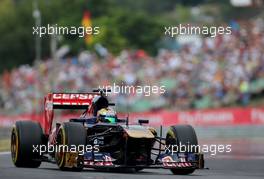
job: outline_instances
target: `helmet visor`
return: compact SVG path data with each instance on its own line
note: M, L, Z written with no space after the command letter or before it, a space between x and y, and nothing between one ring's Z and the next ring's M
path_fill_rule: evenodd
M116 123L116 117L114 116L105 116L105 121L109 122L110 123Z

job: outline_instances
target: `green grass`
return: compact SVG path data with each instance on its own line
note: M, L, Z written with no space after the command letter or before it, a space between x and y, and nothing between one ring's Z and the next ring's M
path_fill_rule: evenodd
M10 149L10 139L1 139L0 142L0 152L7 151L11 150Z

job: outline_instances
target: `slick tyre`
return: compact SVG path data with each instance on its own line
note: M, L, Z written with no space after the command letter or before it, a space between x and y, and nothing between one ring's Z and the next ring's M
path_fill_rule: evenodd
M12 160L15 166L18 167L36 168L40 166L41 164L41 157L39 152L34 150L34 146L39 146L42 144L43 132L41 127L39 123L38 122L30 121L19 121L15 123L15 125L12 130L11 137L11 154Z
M196 135L195 131L192 126L188 125L178 125L176 126L171 126L168 131L166 137L166 145L177 145L177 146L181 145L179 144L188 146L193 145L197 146L198 144L197 136ZM194 169L171 169L172 173L176 175L187 175L192 173L196 170ZM190 151L194 153L199 152L197 151Z
M86 130L82 124L73 122L66 122L64 123L63 123L58 132L57 139L57 145L69 146L68 147L75 145L78 150L79 146L85 146L86 142ZM82 171L83 167L83 161L77 159L77 161L75 161L77 164L77 166L69 166L69 164L67 164L67 152L65 151L57 151L55 154L55 158L58 166L61 170L74 171Z

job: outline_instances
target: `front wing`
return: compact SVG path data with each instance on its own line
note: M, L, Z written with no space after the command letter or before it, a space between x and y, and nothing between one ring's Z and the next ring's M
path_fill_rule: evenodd
M173 155L171 154L161 154L158 159L151 164L149 165L137 165L115 164L115 159L111 157L109 153L98 153L94 154L91 152L87 152L89 153L85 153L82 157L82 159L84 167L89 168L133 168L137 167L144 168L152 168L179 169L200 169L204 168L204 161L203 154L198 153L196 154L190 154L178 153Z

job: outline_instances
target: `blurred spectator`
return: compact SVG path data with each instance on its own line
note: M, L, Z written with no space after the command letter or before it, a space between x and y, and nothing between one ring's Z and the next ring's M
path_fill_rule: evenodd
M231 35L224 35L213 38L202 38L202 46L190 44L185 45L176 51L161 50L156 57L151 57L142 50L138 50L134 51L125 49L116 57L112 56L107 50L100 46L97 47L100 52L100 57L87 51L80 52L79 56L61 59L57 62L49 59L33 65L35 66L24 65L12 70L11 72L4 72L2 76L0 92L0 104L4 109L11 110L18 112L33 112L38 111L44 95L49 92L68 92L72 91L77 92L83 92L96 87L115 83L121 85L164 85L167 92L163 95L153 95L143 98L143 95L133 94L129 96L122 94L114 96L115 100L121 107L127 106L132 111L139 111L160 108L164 107L179 110L193 108L201 108L218 107L239 104L248 105L253 94L263 93L264 87L264 27L257 20L252 22L245 22L239 23L232 21L232 25L235 26L235 32Z

